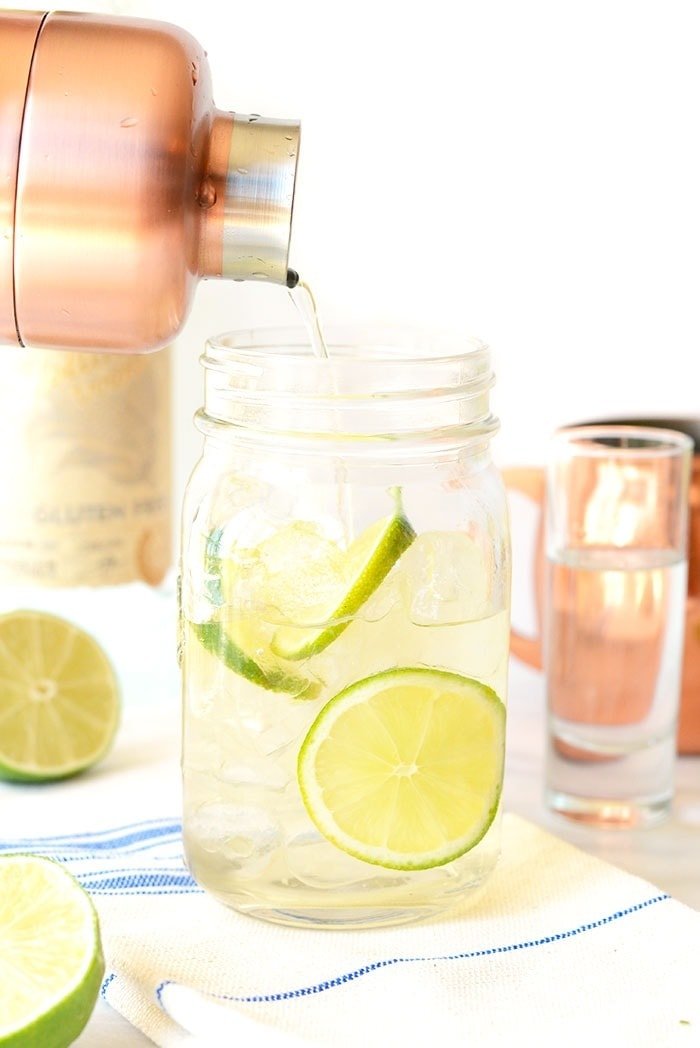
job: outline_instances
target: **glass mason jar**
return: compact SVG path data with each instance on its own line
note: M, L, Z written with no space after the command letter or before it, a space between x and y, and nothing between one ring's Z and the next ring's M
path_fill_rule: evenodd
M420 919L450 906L482 883L498 858L509 626L510 553L504 487L490 460L489 442L498 424L488 409L492 377L488 350L483 344L403 331L330 331L330 359L314 358L302 329L230 333L207 343L205 408L196 417L206 445L185 497L181 586L181 652L184 683L184 841L191 873L203 887L237 910L286 924L379 925Z

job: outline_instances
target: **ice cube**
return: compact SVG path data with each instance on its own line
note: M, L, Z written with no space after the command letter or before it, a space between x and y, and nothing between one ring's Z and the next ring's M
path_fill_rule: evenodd
M458 532L428 532L419 536L404 556L402 581L411 619L417 625L443 625L480 619L490 615L491 583L487 554L481 543L466 533Z
M222 856L232 869L243 875L258 876L264 869L282 842L281 827L263 807L242 806L217 802L203 804L186 818L185 832L188 838L204 851L214 856Z
M283 792L290 781L289 771L272 760L262 760L256 761L247 755L242 759L238 757L224 761L221 765L218 772L218 778L228 786L238 786L246 788L275 792Z
M188 693L187 704L188 713L193 717L205 719L211 717L215 710L218 696L216 688L208 688L210 689L193 690Z
M402 597L401 572L400 569L390 572L377 589L360 609L358 616L368 622L376 622L382 619L401 603Z
M345 574L346 560L342 550L326 536L318 524L308 521L295 521L280 529L259 545L260 561L266 574L260 592L265 604L267 621L283 624L290 623L299 626L323 625L343 594L347 581Z
M318 709L316 703L265 690L248 684L238 689L235 699L236 716L242 733L255 751L265 757L282 754L293 747L296 753Z
M383 887L404 884L405 878L391 875L342 851L323 838L317 831L306 830L289 840L286 846L287 867L290 876L307 886L316 889L336 889L353 887L360 891L367 889L371 882L381 877Z

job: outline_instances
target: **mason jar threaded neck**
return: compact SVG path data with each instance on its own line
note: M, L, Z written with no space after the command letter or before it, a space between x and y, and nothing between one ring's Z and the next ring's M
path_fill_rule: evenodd
M326 331L329 359L315 357L303 327L260 329L227 333L208 340L201 361L205 369L205 405L196 418L199 428L209 435L286 447L316 445L315 450L337 451L342 444L343 454L362 454L373 449L390 446L397 452L426 443L454 449L474 441L487 442L498 428L498 420L490 413L489 392L494 383L488 346L475 339L399 328L330 328Z

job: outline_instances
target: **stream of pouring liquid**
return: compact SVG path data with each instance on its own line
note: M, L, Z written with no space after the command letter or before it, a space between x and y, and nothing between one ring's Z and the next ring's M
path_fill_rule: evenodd
M302 320L313 352L317 359L329 361L329 367L332 367L327 346L321 327L315 299L309 285L300 280L293 286L288 288L290 297ZM351 491L344 462L339 458L334 461L337 513L342 525L346 547L351 543L353 536L353 528ZM331 371L331 378L334 390L337 394L335 378ZM340 430L339 423L335 429Z
M300 316L306 330L314 355L320 359L329 359L327 346L321 329L316 302L310 287L303 281L299 280L294 287L289 288L289 295Z

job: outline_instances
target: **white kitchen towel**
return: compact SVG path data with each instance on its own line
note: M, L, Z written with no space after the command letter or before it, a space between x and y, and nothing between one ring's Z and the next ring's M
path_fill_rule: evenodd
M160 1046L297 1045L343 1046L454 1045L589 1045L593 1037L601 1044L655 1048L700 1045L700 914L673 900L648 883L589 856L513 815L503 819L503 853L496 871L477 896L438 920L393 929L354 931L314 931L272 926L227 910L196 888L182 864L178 818L153 818L111 829L39 838L3 839L2 850L34 850L60 858L91 892L99 910L108 969L102 992L109 1003Z

